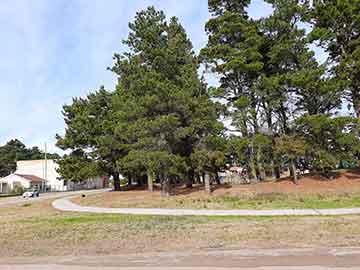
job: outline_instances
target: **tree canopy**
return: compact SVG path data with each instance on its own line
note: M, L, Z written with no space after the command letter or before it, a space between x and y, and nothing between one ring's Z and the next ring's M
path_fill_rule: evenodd
M192 154L198 149L213 151L206 148L205 140L214 136L221 136L223 126L218 120L218 107L210 100L205 83L199 77L197 71L199 63L184 29L175 16L167 21L164 13L149 6L148 9L137 13L134 22L129 24L130 32L128 37L124 42L128 47L128 51L122 54L114 54L115 62L111 70L119 77L115 92L109 93L104 89L83 99L74 99L73 104L63 108L67 126L65 137L58 137L58 145L63 149L82 150L82 156L86 156L99 163L100 167L109 167L104 170L114 177L116 173L139 177L150 174L158 178L166 190L178 179L187 179L191 185L195 176L195 167L192 161ZM96 105L98 100L108 94L106 103Z
M284 170L290 170L297 184L297 169L318 171L325 174L338 166L343 160L356 160L359 153L359 119L344 109L344 105L350 102L359 117L359 29L359 4L357 0L335 1L315 1L312 7L307 1L291 0L265 0L274 10L268 17L254 19L247 13L251 0L208 0L208 6L211 17L205 25L208 41L197 56L184 28L176 17L167 18L164 12L151 7L136 13L135 19L129 23L129 35L123 42L127 49L114 55L114 64L109 68L119 80L112 90L101 88L83 98L74 98L72 104L64 106L63 110L66 126L65 136L57 136L57 145L68 153L59 161L61 172L64 178L76 181L101 173L112 176L116 190L121 190L120 175L126 176L128 183L144 184L146 180L151 191L154 180L160 183L164 195L169 195L173 186L180 183L190 186L199 179L209 179L204 174L218 180L218 172L233 164L246 168L247 177L254 181L261 181L268 177L279 177ZM311 47L314 43L324 48L329 54L329 60L319 64ZM219 86L208 87L204 78L199 75L200 67L219 78Z
M201 52L202 59L210 71L220 75L220 86L212 91L213 95L226 101L233 128L241 134L230 139L230 153L241 161L248 169L249 177L262 180L268 174L280 176L279 170L287 164L293 172L302 161L310 169L323 169L330 159L334 162L327 168L334 168L339 161L338 151L342 153L341 158L355 158L358 142L356 132L348 131L356 129L355 119L335 116L341 108L344 95L344 85L350 90L350 85L344 82L341 76L333 76L328 70L332 70L327 63L321 65L316 61L313 51L309 49L310 42L316 38L322 30L315 30L321 27L316 12L312 12L310 22L315 21L315 29L309 36L302 25L309 20L308 6L304 5L299 1L267 0L273 6L273 13L268 17L257 19L251 19L246 10L251 1L209 1L209 10L212 16L205 26L208 36L208 44ZM354 143L350 152L344 145L333 145L329 136L317 138L323 141L315 146L315 141L308 139L328 133L337 134L347 137L340 140ZM335 2L339 3L342 1L324 1L322 5L332 10ZM354 11L347 2L347 9ZM355 12L352 19L356 25ZM317 125L316 129L308 128ZM350 122L354 128L349 128ZM332 125L333 131L328 130Z

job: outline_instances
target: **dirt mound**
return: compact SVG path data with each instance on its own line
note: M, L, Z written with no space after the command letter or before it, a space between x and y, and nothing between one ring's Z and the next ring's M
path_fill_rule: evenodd
M360 190L360 171L347 171L341 173L332 180L327 179L318 175L309 175L301 177L298 185L295 185L290 178L282 179L277 181L263 182L251 185L236 185L227 187L220 187L214 191L214 195L222 195L226 194L231 195L235 195L244 194L244 192L253 193L289 193L312 194L327 194L331 193L337 194L359 192Z

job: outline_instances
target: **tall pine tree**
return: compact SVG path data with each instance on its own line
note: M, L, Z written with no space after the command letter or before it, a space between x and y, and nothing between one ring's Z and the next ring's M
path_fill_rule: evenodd
M164 13L150 6L148 9L137 13L135 21L129 24L131 30L129 36L124 42L130 50L122 55L115 55L116 61L112 69L120 78L117 86L118 98L123 100L118 109L123 117L127 119L128 125L124 128L124 132L132 136L134 141L129 154L123 159L119 161L120 167L141 170L146 173L148 178L159 178L162 184L164 195L169 195L171 186L175 184L178 179L187 179L189 187L195 178L195 167L190 158L195 149L205 138L218 135L222 130L222 124L217 121L218 115L216 107L209 97L205 84L197 77L198 61L193 51L192 45L178 19L174 17L167 21Z

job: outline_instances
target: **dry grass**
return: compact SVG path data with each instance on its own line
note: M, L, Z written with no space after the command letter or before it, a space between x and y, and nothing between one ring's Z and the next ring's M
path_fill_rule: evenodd
M159 191L150 193L145 190L134 190L123 192L110 192L101 194L91 195L85 198L76 198L72 200L80 205L118 208L125 207L158 208L178 208L201 209L247 209L308 208L343 208L360 207L360 171L342 171L334 181L326 181L322 178L318 176L310 176L302 177L299 185L294 185L292 181L288 179L284 179L276 182L264 182L254 185L247 185L223 186L217 187L210 197L203 191L203 187L197 187L192 189L180 188L177 189L177 195L169 198L161 198Z
M148 251L191 250L209 248L242 248L309 247L356 246L360 240L360 216L328 217L241 218L233 217L162 217L140 216L82 214L70 213L61 213L51 208L50 201L45 201L26 205L0 208L0 226L1 230L0 245L0 257L22 256L78 255L119 254Z
M262 193L264 194L245 193L240 195L216 194L210 196L202 191L197 191L184 195L179 195L168 198L162 198L159 192L150 193L146 191L128 191L126 192L109 192L100 194L90 195L84 198L80 197L72 199L75 203L86 206L91 206L117 208L164 208L187 209L308 209L345 208L360 207L360 193L327 194L302 194L280 193Z

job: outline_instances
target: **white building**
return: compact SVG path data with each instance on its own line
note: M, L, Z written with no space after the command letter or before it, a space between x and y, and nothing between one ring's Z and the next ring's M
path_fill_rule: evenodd
M14 174L20 174L33 175L46 180L45 186L52 191L67 191L66 187L64 184L64 180L61 180L61 176L57 172L58 164L53 160L28 160L24 161L17 161L17 168Z
M0 193L10 193L10 192L18 187L19 188L27 189L33 187L39 190L45 185L46 181L43 179L39 177L32 175L12 174L0 179Z
M61 176L57 173L58 164L53 160L29 160L25 161L18 161L16 171L10 175L0 179L0 193L9 193L17 186L22 187L25 189L32 187L36 187L41 190L54 191L81 190L82 189L96 189L108 187L109 182L107 177L94 177L78 183L67 182L61 179Z

